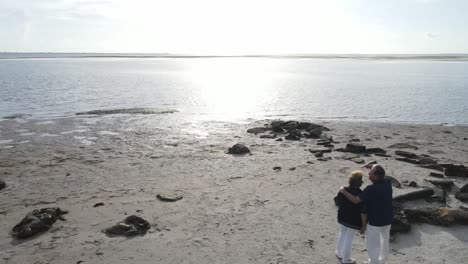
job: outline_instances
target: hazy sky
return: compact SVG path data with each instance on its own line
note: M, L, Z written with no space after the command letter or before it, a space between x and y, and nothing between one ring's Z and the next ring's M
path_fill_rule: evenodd
M287 0L282 1L268 0L56 0L0 0L0 51L13 51L26 52L36 51L59 52L152 52L222 54L335 53L468 53L468 0Z

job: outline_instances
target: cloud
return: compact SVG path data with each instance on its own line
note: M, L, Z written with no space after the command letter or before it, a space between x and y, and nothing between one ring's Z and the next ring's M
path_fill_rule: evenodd
M426 33L426 37L430 39L432 39L437 38L437 35L433 33Z

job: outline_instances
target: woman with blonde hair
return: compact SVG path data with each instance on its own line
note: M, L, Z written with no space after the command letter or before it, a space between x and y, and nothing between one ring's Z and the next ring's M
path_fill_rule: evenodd
M350 263L355 263L355 260L351 258L352 241L355 235L362 229L365 224L366 218L365 212L362 204L355 204L348 200L342 193L338 193L338 195L334 198L335 204L339 207L338 212L337 219L340 226L340 230L337 243L337 248L335 252L336 257L343 263L349 264ZM349 178L349 184L346 190L356 196L358 196L363 192L360 188L363 183L362 179L363 175L363 171L354 171Z

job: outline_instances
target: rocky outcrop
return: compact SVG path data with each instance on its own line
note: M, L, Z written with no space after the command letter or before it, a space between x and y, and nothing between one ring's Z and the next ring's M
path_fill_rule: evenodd
M68 211L64 211L59 208L45 208L38 210L34 210L26 215L19 224L14 227L11 233L12 236L18 238L23 239L31 237L35 235L46 231L50 229L54 223L58 220L64 220L63 215L68 213Z
M242 144L235 144L230 148L228 149L228 153L231 154L245 154L250 153L250 149L249 148Z
M142 235L146 234L149 229L150 229L150 225L147 221L142 218L135 215L131 215L126 218L122 221L111 227L104 230L106 234L114 236L114 235L121 236L129 236Z
M414 154L415 153L404 151L398 150L394 152L396 153L395 154L399 156L402 156L407 158L411 158L413 159L418 158L418 155Z
M450 189L454 184L455 183L451 180L443 179L425 179L425 181L429 182L434 185L439 186L444 189Z

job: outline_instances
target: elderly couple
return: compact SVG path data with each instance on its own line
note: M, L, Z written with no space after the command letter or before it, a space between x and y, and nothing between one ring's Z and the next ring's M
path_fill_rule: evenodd
M368 186L362 191L360 188L363 183L362 178L364 172L358 171L353 172L349 179L349 187L341 187L338 194L335 198L335 203L339 206L338 213L338 222L340 225L340 230L335 254L341 263L356 263L351 257L352 240L359 231L363 236L365 233L366 245L369 259L368 264L385 264L388 257L390 229L393 218L392 197L392 187L391 182L385 179L385 171L382 166L378 165L363 167L371 170L367 173L372 184Z

